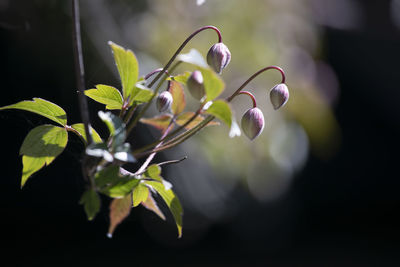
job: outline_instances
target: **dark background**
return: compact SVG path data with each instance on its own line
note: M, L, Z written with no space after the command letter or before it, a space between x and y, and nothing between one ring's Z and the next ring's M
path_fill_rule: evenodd
M342 130L342 145L337 154L328 160L321 160L311 155L303 171L299 173L285 196L272 203L260 204L243 193L241 188L237 188L237 194L243 197L241 214L235 220L212 225L206 233L187 230L182 240L175 240L174 225L163 222L142 208L137 208L119 228L113 239L107 239L108 216L105 208L93 222L88 222L82 208L78 203L84 188L80 175L79 154L82 148L77 138L70 137L68 148L57 160L27 183L23 190L19 189L21 165L18 151L24 137L33 127L49 121L24 112L4 111L0 112L2 149L0 188L0 218L2 266L30 266L36 264L59 266L123 266L152 266L164 264L170 266L400 266L400 222L398 214L400 207L398 164L400 125L399 85L400 33L389 18L389 1L359 1L366 12L366 30L342 31L327 28L324 37L326 59L337 73L341 88L341 94L334 111ZM56 12L45 5L35 8L31 5L12 4L0 15L2 23L0 28L1 90L0 107L37 96L55 102L68 111L69 121L79 121L77 99L74 93L75 81L72 54L71 27L68 12ZM117 79L103 69L87 80L112 84ZM97 62L90 46L85 45L85 62ZM153 226L163 233L163 240L152 233ZM250 233L246 237L235 234L237 228ZM103 208L109 204L104 198Z

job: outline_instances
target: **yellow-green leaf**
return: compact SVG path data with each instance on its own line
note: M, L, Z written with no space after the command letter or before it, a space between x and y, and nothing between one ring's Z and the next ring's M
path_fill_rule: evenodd
M51 125L41 125L30 131L26 137L20 149L20 155L23 155L22 162L23 160L23 167L21 183L21 188L30 176L46 165L49 165L64 149L68 141L68 136L67 131L63 128Z
M75 135L76 134L85 141L85 145L87 141L87 140L85 131L83 123L77 123L70 126L72 128L77 131L74 131ZM90 126L90 130L92 137L93 141L96 143L102 143L102 140L99 134Z
M117 66L121 81L123 94L124 99L127 99L131 94L132 96L135 86L138 79L138 73L139 69L138 62L135 55L131 50L127 50L120 46L110 41L109 44L111 46L114 56L115 62Z
M18 109L32 112L38 114L56 122L63 126L67 125L67 119L66 112L62 108L55 104L46 100L39 98L33 98L33 101L26 100L8 106L0 107L0 110L9 109Z
M133 207L135 207L147 200L149 194L149 190L144 184L140 183L135 187L132 194L132 202Z
M230 127L231 127L232 121L232 112L230 107L228 103L224 100L217 100L212 103L212 104L206 111L206 113L213 115L219 119Z
M123 103L123 99L121 93L115 88L111 86L99 84L95 86L98 89L93 89L85 90L85 95L98 102L106 105L106 109L113 110L120 110L122 107Z
M145 181L146 184L150 186L160 195L167 205L171 212L175 220L178 231L178 237L180 238L182 235L182 220L183 210L179 200L175 194L171 189L166 189L164 185L162 183L155 181Z
M213 100L219 96L223 91L225 87L225 84L218 74L217 75L214 71L209 68L200 68L203 77L204 87L206 95L207 96L206 101L210 101Z

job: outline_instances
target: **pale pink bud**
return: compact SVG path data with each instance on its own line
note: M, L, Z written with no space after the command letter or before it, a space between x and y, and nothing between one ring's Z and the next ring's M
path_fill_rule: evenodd
M283 83L279 84L278 84L273 87L270 92L270 100L275 110L276 110L285 105L289 98L289 91L287 86Z
M243 131L247 137L251 140L255 139L262 132L264 128L264 117L262 112L259 108L255 107L248 110L246 112L243 116L241 122L241 124Z
M173 101L173 98L170 92L168 91L163 91L157 98L156 105L159 112L164 112L170 109Z
M220 74L224 68L228 65L231 59L231 54L227 46L221 42L213 45L209 50L207 56L207 62L216 72Z
M187 81L187 87L190 93L195 99L200 100L202 99L205 94L205 90L203 82L203 77L201 72L197 70L193 72L192 72Z

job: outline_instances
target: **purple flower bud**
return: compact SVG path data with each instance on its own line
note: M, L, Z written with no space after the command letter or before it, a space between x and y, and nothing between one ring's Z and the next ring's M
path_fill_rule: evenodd
M156 105L159 112L164 112L170 109L173 101L173 98L170 92L168 91L163 91L157 98Z
M270 100L275 110L276 110L285 105L289 98L289 91L286 85L287 84L282 83L280 84L278 84L273 87L270 92Z
M203 82L203 77L201 72L197 70L193 72L192 72L187 81L187 87L190 93L195 99L200 100L202 99L205 94L205 90Z
M220 74L224 68L228 65L231 59L231 54L227 46L221 42L213 45L209 50L207 56L207 62L216 72Z
M243 131L247 137L251 140L255 139L263 130L264 126L264 117L262 112L259 108L255 107L248 110L246 112L243 116L241 122L241 124Z

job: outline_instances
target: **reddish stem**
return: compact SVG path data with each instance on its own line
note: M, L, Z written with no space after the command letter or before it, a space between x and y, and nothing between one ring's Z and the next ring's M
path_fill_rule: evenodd
M253 94L248 91L241 91L237 94L239 95L240 94L244 94L249 96L252 100L253 104L253 108L256 108L257 107L256 100Z

